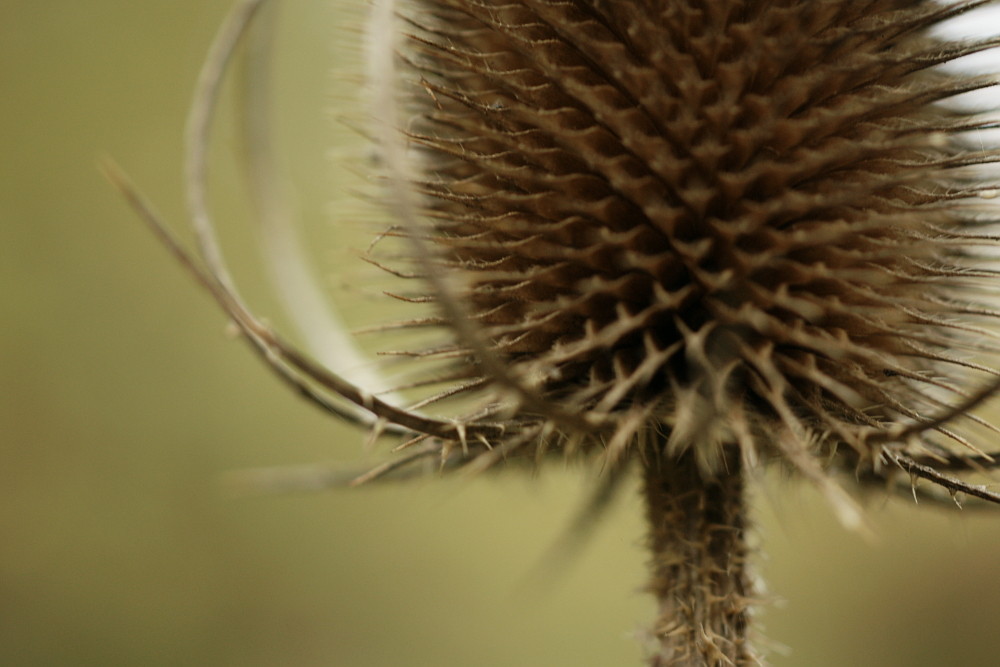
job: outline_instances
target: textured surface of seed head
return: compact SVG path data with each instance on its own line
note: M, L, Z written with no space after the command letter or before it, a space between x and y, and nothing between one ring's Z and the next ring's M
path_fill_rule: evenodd
M978 425L966 418L952 430L934 422L925 434L917 424L937 419L990 381L992 263L979 244L989 244L993 216L976 193L988 186L979 169L997 156L966 141L966 133L990 125L976 114L947 106L948 98L990 85L993 79L943 72L940 64L991 47L991 42L947 42L930 34L942 21L978 3L943 4L917 0L824 1L424 0L404 8L400 21L409 103L417 116L407 133L417 150L428 235L442 269L461 277L461 301L495 355L532 394L598 424L583 444L601 442L615 461L652 428L669 434L667 449L675 454L692 449L710 473L722 444L738 444L748 456L778 453L803 470L812 470L808 456L840 445L849 465L873 461L884 447L961 447ZM445 395L481 395L486 407L467 419L506 422L508 437L529 450L547 439L545 407L498 389L478 358L456 343L447 364L461 383Z

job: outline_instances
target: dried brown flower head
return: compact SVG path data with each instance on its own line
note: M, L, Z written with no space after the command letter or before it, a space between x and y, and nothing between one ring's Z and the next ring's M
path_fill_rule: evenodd
M988 426L970 413L995 387L995 313L988 300L996 276L988 250L995 213L983 197L993 190L974 167L997 161L997 154L967 142L966 133L993 126L996 121L942 104L947 98L995 84L995 77L943 74L938 65L993 47L997 39L952 43L930 36L929 29L984 2L548 2L419 2L404 8L404 75L409 83L410 141L420 147L421 227L402 232L424 235L435 256L423 268L460 276L459 289L427 295L442 315L411 324L443 327L458 340L425 352L446 357L458 385L441 396L472 392L485 396L483 409L460 419L490 459L554 448L599 448L613 467L650 432L664 434L667 457L691 450L706 476L717 472L725 445L736 445L747 463L778 455L824 486L820 460L833 452L848 468L879 474L917 457L937 456L951 466L983 460L969 433Z
M382 399L317 365L262 325L239 303L209 241L204 267L186 258L253 345L303 394L338 414L402 433L406 454L358 478L367 482L421 459L478 469L506 460L595 453L611 480L638 459L646 473L654 555L652 588L662 603L653 664L747 664L756 660L746 640L751 587L745 564L742 476L768 460L780 460L823 489L847 524L858 524L859 514L832 474L846 469L865 481L924 478L947 490L997 502L997 494L954 475L988 469L995 460L977 444L998 429L973 413L997 389L996 214L983 166L1000 161L1000 154L968 141L969 133L997 126L997 120L947 103L953 97L996 84L996 77L955 74L939 66L998 45L999 39L951 42L931 32L946 20L988 3L915 0L670 0L424 0L376 10L373 54L379 135L398 224L387 234L408 240L411 266L391 269L421 281L418 293L405 297L433 310L398 326L441 330L442 344L409 353L427 362L411 386L445 387L420 401L419 409L457 398L474 399L475 407L448 417L433 417Z

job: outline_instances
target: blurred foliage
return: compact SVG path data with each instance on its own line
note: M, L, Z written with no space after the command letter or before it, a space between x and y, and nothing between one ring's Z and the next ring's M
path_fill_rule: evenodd
M547 562L548 549L572 518L597 472L551 466L535 479L515 473L469 481L439 481L292 497L228 498L217 483L222 472L265 464L364 460L361 435L331 421L289 395L238 343L223 336L224 320L129 212L95 168L99 156L113 155L175 224L182 222L180 172L183 119L200 61L229 3L224 0L125 1L5 0L0 8L0 610L0 665L368 666L406 664L462 665L639 665L638 631L653 614L644 594L641 508L631 487L582 550L570 559ZM907 667L998 664L1000 515L914 506L906 499L870 503L881 541L873 546L842 530L812 492L771 474L758 484L762 574L772 595L787 602L765 606L760 616L768 638L793 650L772 656L774 665ZM371 319L364 291L347 289L366 226L349 222L379 215L350 194L365 153L364 141L329 116L364 117L358 109L362 2L290 2L282 13L277 92L283 153L300 191L304 220L327 274L348 273L328 280L355 320ZM272 309L249 234L239 223L245 216L232 138L223 132L215 187L226 240L253 301ZM347 225L332 226L330 209Z

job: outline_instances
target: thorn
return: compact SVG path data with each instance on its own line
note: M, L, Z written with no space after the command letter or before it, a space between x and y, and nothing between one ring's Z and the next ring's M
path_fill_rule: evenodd
M384 417L379 417L374 422L370 428L363 447L364 451L370 451L374 450L376 442L385 432L389 422Z
M466 432L466 425L462 422L457 422L455 426L461 446L464 457L469 457L469 449Z
M442 443L440 450L440 463L439 472L442 472L445 468L450 457L454 444L450 441L446 441Z

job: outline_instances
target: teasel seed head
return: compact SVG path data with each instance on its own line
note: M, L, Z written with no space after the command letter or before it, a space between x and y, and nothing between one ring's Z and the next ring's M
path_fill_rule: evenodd
M435 375L462 379L440 397L481 396L481 408L461 418L468 428L490 424L504 433L481 449L488 460L544 452L599 450L612 468L634 456L652 433L666 434L665 456L691 452L707 479L719 472L725 447L735 444L747 464L779 457L837 497L820 463L831 456L843 466L876 476L925 456L972 465L985 460L972 440L993 427L970 413L995 387L996 312L989 300L997 278L989 248L997 212L981 196L992 187L980 167L997 162L997 154L967 140L969 133L995 125L992 119L947 105L950 98L993 85L996 77L945 73L940 65L995 46L998 39L950 42L931 34L939 24L985 2L940 3L908 0L781 2L600 2L422 0L397 8L403 41L395 75L406 77L407 133L420 196L420 223L399 233L416 237L423 275L449 274L451 293L428 292L442 316L408 325L440 324L458 341L426 352L447 358Z
M997 502L997 494L944 473L939 467L975 470L995 462L974 443L997 428L971 412L997 390L995 306L996 211L980 196L993 189L984 171L1000 154L971 144L966 136L996 122L948 104L950 98L993 85L997 77L953 74L940 66L1000 44L997 39L950 43L931 32L944 21L985 3L914 0L744 2L734 1L421 0L401 8L397 26L407 37L384 74L387 90L403 76L409 156L393 136L385 137L391 180L402 191L410 180L420 199L397 196L398 233L409 238L439 317L402 323L401 327L442 325L450 341L418 354L444 357L429 381L452 378L457 382L421 405L472 394L480 407L462 418L465 430L487 425L501 429L471 452L463 439L460 459L479 469L503 459L597 451L613 483L631 460L641 460L650 533L650 585L660 610L650 633L650 665L759 665L751 627L756 584L749 568L745 479L763 460L780 460L821 488L846 526L865 528L862 514L832 475L836 469L852 469L859 479L923 478ZM399 122L390 114L382 123L390 134ZM445 460L457 448L440 444Z

